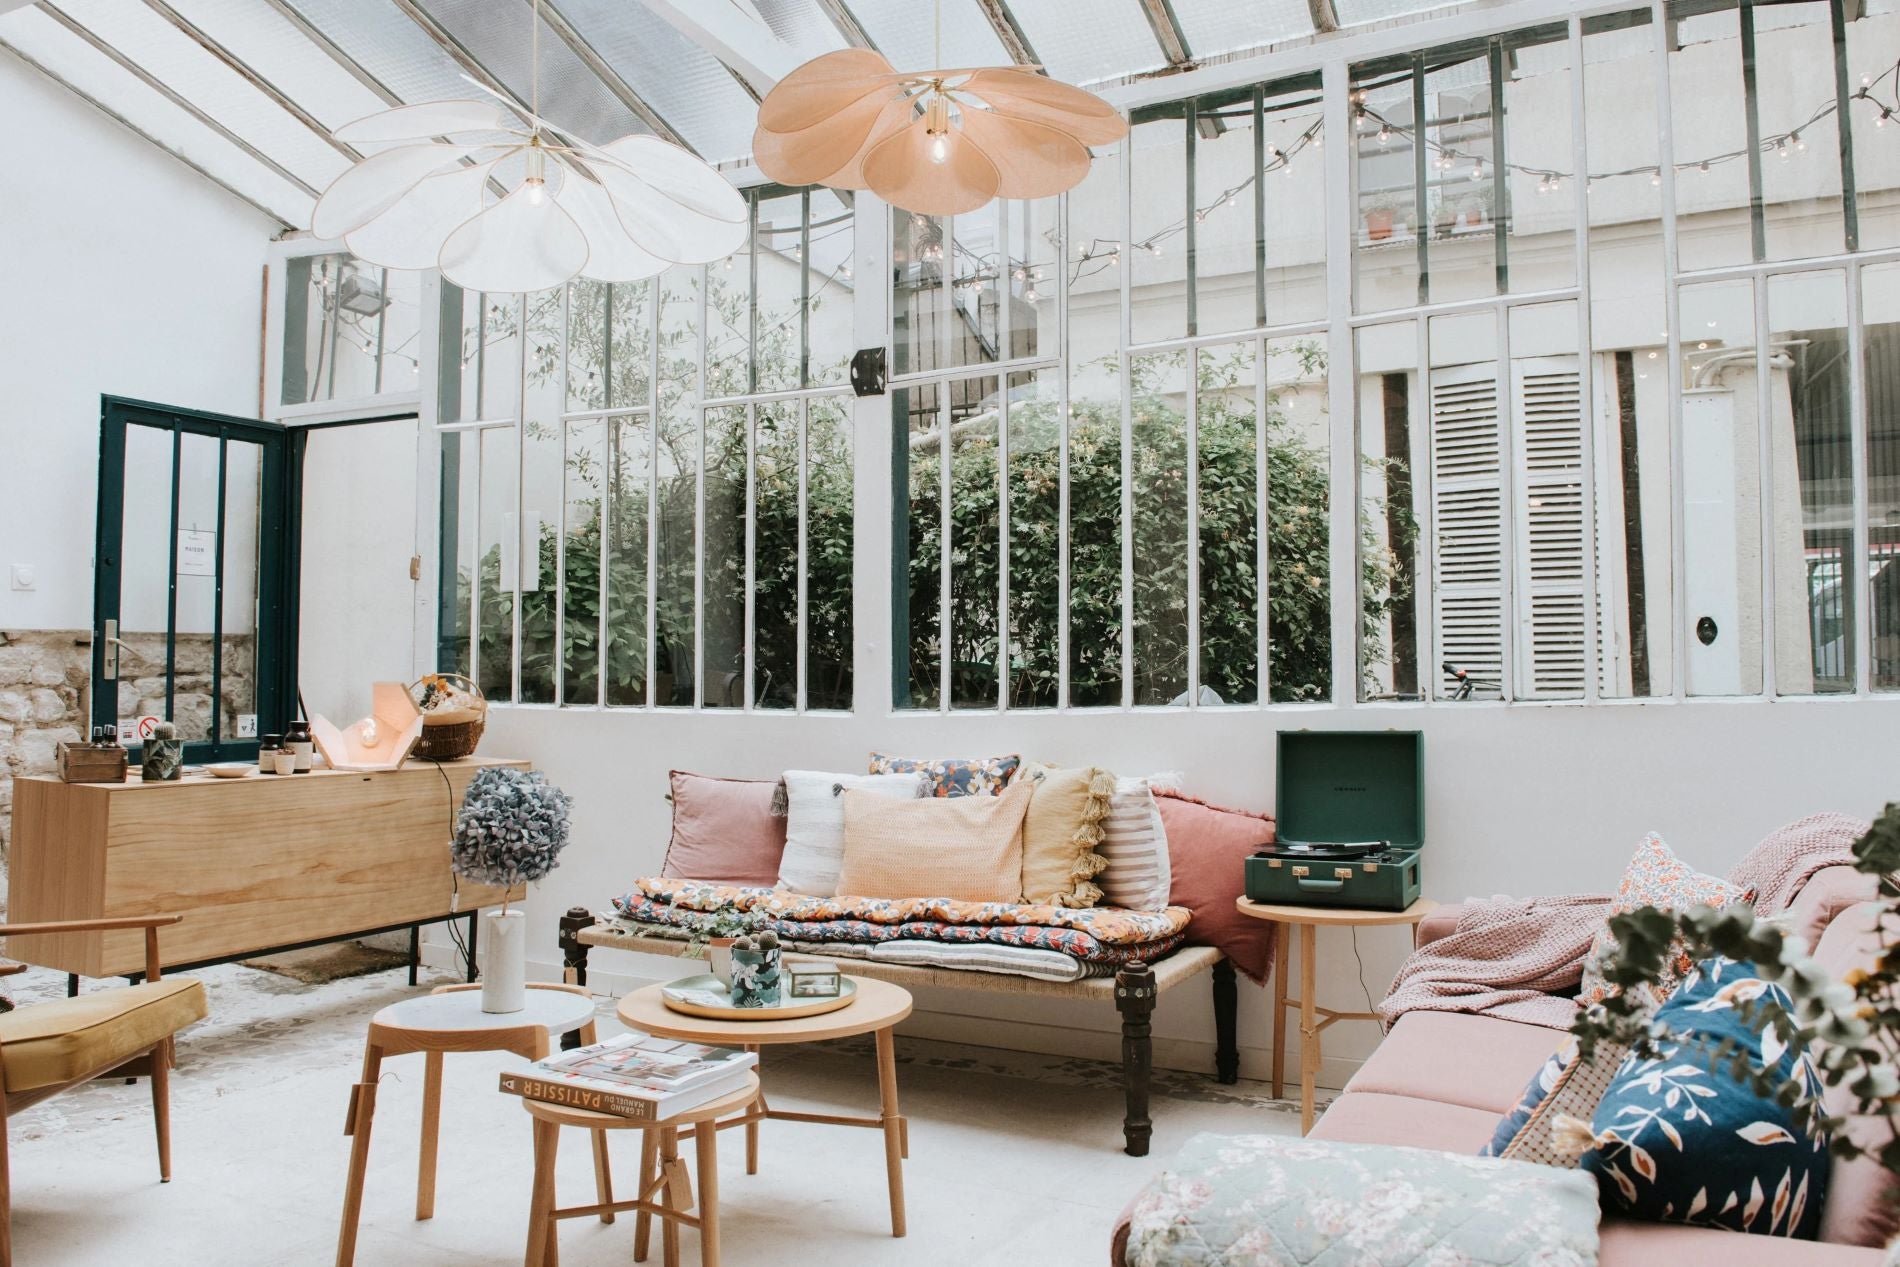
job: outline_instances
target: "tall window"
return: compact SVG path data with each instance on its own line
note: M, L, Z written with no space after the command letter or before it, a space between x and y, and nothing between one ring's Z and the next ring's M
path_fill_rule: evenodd
M845 382L852 324L852 210L836 194L766 188L749 193L750 244L728 260L628 285L579 280L562 290L523 296L459 295L459 373L444 372L443 610L443 663L472 672L491 699L560 706L798 709L849 709L852 697L853 454Z

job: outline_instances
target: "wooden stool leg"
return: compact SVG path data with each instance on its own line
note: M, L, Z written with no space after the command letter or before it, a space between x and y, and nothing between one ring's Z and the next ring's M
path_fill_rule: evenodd
M695 1148L699 1189L698 1210L702 1267L720 1267L717 1159L717 1131L715 1122L707 1121L695 1127Z
M443 1067L443 1053L429 1050L425 1055L425 1070L416 1201L416 1220L432 1219L434 1207Z
M1283 1097L1283 1077L1286 1040L1286 1013L1287 975L1290 970L1289 957L1289 928L1285 922L1274 924L1275 952L1273 968L1273 1010L1272 1014L1273 1046L1271 1069L1271 1096L1277 1100Z
M554 1245L556 1220L552 1216L554 1205L554 1175L560 1127L554 1123L536 1117L533 1122L533 1149L534 1165L531 1189L531 1206L524 1263L529 1267L545 1267L550 1261L549 1249Z
M4 1103L4 1095L0 1093L0 1267L12 1267L12 1257L10 1212L10 1170L8 1124Z
M597 1196L599 1202L604 1205L612 1204L613 1199L607 1137L606 1130L593 1130L592 1137ZM600 1216L601 1222L611 1224L615 1217L611 1210L604 1210Z
M660 1132L656 1129L648 1129L641 1132L642 1146L639 1176L639 1196L641 1200L650 1200L659 1171L658 1156ZM652 1216L643 1210L636 1214L634 1262L646 1262L650 1239Z
M1317 1072L1321 1057L1321 1046L1317 1023L1315 993L1315 963L1316 925L1301 924L1300 960L1301 970L1300 995L1302 1134L1310 1132L1313 1123Z
M660 1131L659 1155L662 1173L667 1177L662 1199L663 1204L672 1209L683 1209L684 1194L677 1190L678 1160L677 1130L671 1127L662 1127ZM663 1218L661 1227L664 1267L679 1267L679 1225L675 1219Z
M884 1131L892 1231L893 1237L904 1237L907 1233L902 1168L904 1149L902 1138L904 1128L899 1106L894 1053L894 1029L887 1027L877 1031L875 1036L878 1066L881 1117Z
M759 1141L760 1123L756 1119L746 1125L746 1174L757 1175L759 1165ZM758 1044L746 1044L746 1050L759 1055L759 1064L754 1070L762 1078L762 1050ZM761 1089L759 1111L763 1112L763 1090Z
M337 1267L352 1267L358 1230L377 1087L380 1072L381 1048L367 1043L361 1080L352 1090L351 1103L346 1123L346 1131L353 1139L336 1260Z
M159 1043L152 1052L151 1091L161 1182L168 1183L171 1178L171 1160L169 1102L169 1072L174 1052L174 1040L168 1037Z

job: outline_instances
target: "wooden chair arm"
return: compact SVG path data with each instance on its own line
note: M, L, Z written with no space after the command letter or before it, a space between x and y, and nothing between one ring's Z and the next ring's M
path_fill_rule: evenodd
M53 921L28 924L0 924L0 937L30 936L67 932L143 929L145 933L146 967L145 976L147 981L157 981L161 975L157 936L158 928L180 923L185 916L175 914L166 915L130 916L96 919Z
M16 975L29 969L29 964L8 960L0 960L0 976Z

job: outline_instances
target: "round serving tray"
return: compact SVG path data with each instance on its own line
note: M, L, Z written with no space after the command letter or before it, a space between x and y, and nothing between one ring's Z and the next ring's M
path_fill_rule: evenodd
M848 977L841 977L839 996L792 1000L788 990L782 994L780 1004L741 1008L727 1002L717 1005L703 1004L675 997L675 991L684 990L704 991L724 997L728 994L727 986L713 975L704 974L675 980L661 988L661 999L667 1009L684 1015L737 1022L767 1022L814 1016L841 1010L853 1001L857 985Z

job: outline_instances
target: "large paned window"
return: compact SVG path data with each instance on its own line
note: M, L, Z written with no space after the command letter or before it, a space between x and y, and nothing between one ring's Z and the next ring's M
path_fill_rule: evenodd
M442 663L474 676L491 700L559 706L849 710L852 700L853 449L845 389L853 316L853 211L833 192L764 188L748 194L749 246L725 261L627 285L578 280L561 290L516 297L447 293L445 323L455 355L444 359Z

